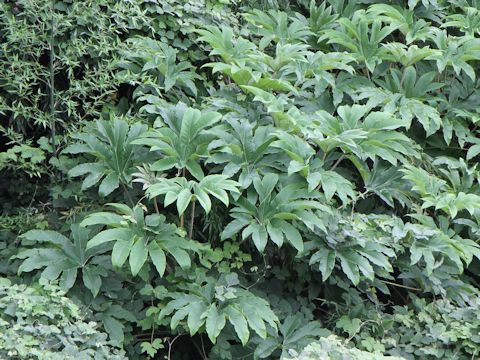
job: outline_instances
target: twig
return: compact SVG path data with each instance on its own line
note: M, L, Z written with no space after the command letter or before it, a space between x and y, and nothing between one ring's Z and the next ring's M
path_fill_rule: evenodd
M414 291L422 291L422 289L408 286L399 284L392 282L384 280L379 279L379 281L384 283L390 285L398 287L403 288Z
M126 186L123 182L120 182L126 196L130 203L132 207L135 206L135 203L134 203L132 198Z
M167 359L170 360L171 360L171 351L173 344L179 337L183 335L184 334L178 334L171 342L168 338L167 341L169 345L168 355Z
M205 360L207 359L207 356L205 350L203 339L203 335L201 333L200 336L202 348L203 355Z
M364 325L370 322L372 322L378 324L378 322L374 320L366 320L360 324L358 328L349 338L345 340L345 344L348 344L353 338L360 330Z
M191 207L191 217L190 222L189 235L189 239L192 239L193 235L194 222L195 212L195 201L193 201Z
M340 163L345 157L345 156L343 153L337 160L334 164L330 170L331 171L333 171Z
M56 147L55 138L56 134L55 123L55 114L54 85L55 87L54 78L54 60L55 56L54 45L55 21L55 0L51 0L52 13L51 32L50 45L49 43L50 49L50 59L49 63L50 71L50 100L51 130L51 135L52 147L54 154L56 151Z

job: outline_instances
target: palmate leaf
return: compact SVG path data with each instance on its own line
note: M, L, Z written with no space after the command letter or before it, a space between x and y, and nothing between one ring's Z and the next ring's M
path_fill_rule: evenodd
M364 196L365 196L369 193L373 193L382 199L387 204L391 207L394 207L394 200L397 200L402 206L411 205L411 186L403 177L403 175L398 168L391 166L384 162L378 161L374 163L372 169L370 169L362 162L357 159L352 157L350 159L357 168L364 182L365 189Z
M323 151L328 152L337 147L341 148L346 155L352 154L363 160L370 159L375 161L379 158L387 161L394 165L399 161L405 163L408 157L419 157L418 148L411 139L399 131L402 128L407 127L408 123L387 112L369 112L370 107L366 105L355 105L351 106L340 106L337 110L339 117L335 117L325 111L318 111L317 115L319 118L318 123L310 126L319 128L317 129L322 135L321 139L312 139Z
M385 86L384 88L374 87L360 87L353 97L358 101L362 101L368 99L367 105L371 107L381 106L383 111L390 112L401 118L406 128L410 128L413 119L416 119L422 126L429 136L434 134L443 124L440 114L436 107L440 100L431 95L423 96L423 98L408 98L399 90L395 87ZM397 79L401 82L403 80Z
M318 202L308 200L310 196L308 191L299 184L292 184L282 188L279 192L274 192L279 177L274 174L267 174L261 179L257 179L254 184L258 197L257 201L242 196L236 202L236 206L231 210L230 215L234 220L225 227L221 235L222 241L240 233L243 240L251 237L258 251L263 252L270 238L278 247L282 246L285 240L289 243L299 252L303 251L303 242L302 235L293 221L297 221L310 228L317 226L322 228L322 222L315 210L324 210L329 211L327 207Z
M84 133L77 134L73 136L79 142L66 148L62 153L71 154L81 154L95 158L96 162L80 164L70 169L68 173L69 177L77 177L89 174L83 181L82 186L82 190L86 190L100 182L99 193L102 197L106 197L119 187L120 182L128 186L136 164L140 165L141 153L138 148L134 148L133 141L146 131L146 126L140 123L136 123L130 126L125 120L117 119L109 121L100 120L88 127Z
M307 177L308 186L308 190L311 191L321 185L323 191L328 201L336 194L341 200L345 204L349 202L350 200L355 198L355 193L353 184L349 181L339 174L333 171L329 171L321 170L322 171L314 172L310 173Z
M388 54L384 54L384 59L388 60L388 61L401 63L405 67L409 67L425 59L429 60L428 59L434 56L439 54L439 51L435 49L432 49L428 46L419 48L417 45L412 45L408 46L402 43L394 42L383 44L383 46L388 50Z
M432 174L421 168L406 165L401 171L404 173L404 178L410 181L414 184L412 190L418 193L423 201L422 208L435 207L436 210L442 210L453 218L457 216L460 211L467 210L472 216L476 210L480 205L480 196L474 193L466 193L455 189L455 185L452 187L443 179ZM458 173L455 177L459 177Z
M125 70L119 72L118 76L125 82L138 82L138 78L142 75L144 82L146 77L150 79L152 84L156 84L147 92L148 88L144 87L142 93L152 93L156 95L163 90L169 94L173 93L170 89L182 90L197 96L197 88L194 81L201 77L196 74L192 65L187 61L179 61L177 58L177 50L160 41L140 36L135 38L129 38L127 41L129 45L129 51L122 51L122 60L119 64L119 67Z
M363 255L357 250L348 250L346 249L330 251L326 249L322 249L311 257L310 261L310 265L317 263L319 263L319 269L322 274L322 278L325 282L331 274L338 260L343 272L354 285L358 285L360 281L360 275L363 275L368 280L373 281L375 273L369 258L367 254ZM390 262L386 261L387 266L386 269L391 269Z
M413 9L409 9L394 5L384 4L373 4L368 8L367 13L373 18L379 19L383 22L389 24L400 31L405 37L406 43L409 44L417 40L425 41L429 35L430 25L423 19L418 19L415 15Z
M420 222L417 224L410 223L406 224L406 228L412 237L412 243L410 249L410 265L418 264L423 259L426 276L430 276L439 263L440 265L443 257L446 261L453 263L458 270L459 273L463 272L464 267L468 265L472 261L473 257L480 258L480 246L471 240L463 239L457 235L449 234L436 227L436 225L423 216L414 216Z
M201 180L204 176L203 170L198 163L198 158L207 156L207 145L214 139L212 131L214 125L218 123L222 116L216 112L202 112L196 109L190 108L179 102L175 107L168 105L164 105L169 110L160 110L163 122L156 122L156 129L151 130L143 134L143 136L133 142L133 144L150 146L150 150L154 152L158 151L162 154L163 158L155 162L151 166L151 170L163 172L175 167L178 169L185 169L198 180Z
M338 19L337 22L340 26L340 30L334 29L327 29L319 40L325 40L329 43L339 44L350 51L352 55L356 57L358 61L364 62L369 71L373 72L378 64L382 62L383 49L379 45L391 32L395 30L395 25L383 26L381 19L370 20L366 18L364 12L358 10L354 15L352 20L345 18Z
M159 178L156 183L147 185L146 193L152 198L159 196L164 196L164 205L167 206L176 202L177 208L179 215L183 214L191 202L198 200L200 204L208 214L211 208L211 201L209 196L213 196L222 202L225 206L229 206L229 193L238 194L238 190L239 184L225 175L214 174L203 177L199 182L192 180L188 181L182 177L178 177L170 179L164 178Z
M248 291L238 287L238 280L236 274L230 274L219 279L207 278L201 283L194 283L186 284L183 292L170 292L164 296L168 301L162 308L159 315L160 319L170 318L170 325L173 330L180 325L187 329L192 336L204 326L207 335L214 344L227 323L231 324L236 334L243 345L247 344L252 331L263 339L267 337L267 324L273 331L277 330L278 319L271 309L268 302ZM225 291L232 293L227 299L214 295ZM237 279L233 284L227 281L228 276Z
M121 268L128 258L130 270L134 276L140 272L149 258L161 277L165 274L167 255L172 256L182 269L188 269L191 264L190 257L187 250L194 250L196 246L178 235L176 226L165 222L165 216L157 214L145 215L143 208L139 206L131 208L123 204L107 204L121 213L105 212L92 213L85 218L81 224L83 226L91 226L106 225L107 229L102 230L88 241L86 249L95 249L103 244L114 242L111 255L113 267ZM99 252L109 251L110 247L103 247Z
M375 277L388 276L393 270L393 261L396 257L396 243L405 238L407 233L404 229L403 223L388 216L378 216L368 215L363 218L353 217L349 221L343 220L338 224L333 222L327 228L325 239L308 237L313 240L306 244L306 249L316 249L310 258L309 264L318 267L324 282L330 277L336 268L341 270L354 285L358 285L363 280L374 281Z
M215 133L218 139L211 142L208 148L211 152L211 156L207 162L224 165L222 173L231 177L241 171L238 181L244 189L250 186L257 173L272 166L267 157L271 143L276 140L273 127L257 126L244 119L235 119L227 119L224 127L215 129Z
M234 38L232 29L228 28L224 28L220 29L214 26L205 26L204 29L197 29L196 32L201 35L198 40L208 43L212 48L210 55L220 55L225 62L229 63L233 61L241 61L249 51L255 48L255 45L249 41L242 38Z
M448 36L445 30L442 30L438 28L431 28L430 38L441 52L435 58L437 65L438 72L444 71L447 66L452 67L456 75L464 73L474 82L476 78L475 70L469 62L480 59L480 39L473 37L466 36L462 37L456 37Z
M106 270L92 262L93 257L99 255L103 250L102 248L90 249L86 246L89 235L89 231L83 229L77 225L72 225L70 229L70 239L59 232L48 230L30 230L21 236L23 245L25 249L17 254L14 258L23 259L22 263L18 269L18 273L27 272L43 268L44 269L40 276L50 281L58 279L61 289L66 292L70 290L74 285L79 276L78 272L81 271L84 284L96 297L102 284L102 277L106 276ZM37 248L28 248L33 245Z
M310 35L313 35L309 29L308 24L298 18L289 18L287 13L285 12L271 10L266 12L256 9L244 15L246 20L253 25L253 31L257 32L262 38L260 41L260 49L264 48L273 41L276 43L294 43L306 41Z
M466 10L466 14L453 14L446 17L446 22L441 27L455 27L461 29L461 31L473 37L475 33L480 33L480 9L473 7L467 7L463 10Z

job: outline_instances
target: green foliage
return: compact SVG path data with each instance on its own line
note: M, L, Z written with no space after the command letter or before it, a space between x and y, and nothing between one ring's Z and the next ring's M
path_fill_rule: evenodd
M117 212L99 212L91 214L84 219L80 225L84 226L103 225L109 227L89 239L85 248L103 252L109 249L102 245L115 241L112 250L112 265L117 268L122 267L128 257L131 272L134 276L139 273L149 257L161 277L164 273L166 268L166 254L172 256L182 268L188 268L190 264L190 258L186 250L195 249L195 245L182 237L174 224L165 223L165 216L157 214L145 215L144 209L138 205L133 209L123 204L107 204Z
M480 257L479 86L480 34L478 1L353 1L145 0L117 1L23 0L0 4L0 68L0 118L0 196L2 203L0 230L0 273L18 283L58 283L61 289L105 329L111 344L123 348L130 358L213 359L361 358L475 358L479 356L477 306ZM40 336L37 348L46 350L51 341ZM20 324L16 331L28 331L33 325ZM91 344L81 335L77 348ZM77 317L68 326L85 323Z
M102 278L107 275L105 269L98 264L101 259L98 255L102 253L102 249L87 249L87 243L90 233L76 225L72 225L71 230L72 240L55 231L47 230L31 230L22 235L22 246L26 248L18 253L14 258L25 259L18 269L19 274L23 272L30 272L38 269L45 268L41 274L41 277L48 281L53 281L59 278L59 285L62 291L66 292L74 286L76 280L79 275L78 273L81 269L83 283L90 290L95 297L98 293L102 282ZM45 243L48 246L42 247L38 246Z
M371 353L359 350L355 348L349 348L343 345L339 338L335 336L332 336L323 338L318 341L308 345L300 354L296 354L288 360L318 360L322 359L329 360L341 360L345 359L360 360L400 360L405 358L390 356L386 356L376 353Z
M126 185L131 182L135 164L140 162L140 154L136 150L131 143L141 135L147 129L144 125L137 123L131 126L124 120L115 119L110 121L99 121L95 122L95 128L87 128L85 132L80 134L73 134L73 138L79 140L79 142L70 146L64 150L64 153L89 155L95 158L95 162L84 162L76 166L69 170L68 175L74 177L88 175L83 181L82 186L82 190L86 190L100 182L98 191L100 196L107 196L120 186L120 184Z
M372 318L363 320L344 316L337 322L337 328L341 329L346 333L350 333L350 337L356 343L358 347L368 351L379 349L385 353L407 359L423 358L428 359L440 359L449 358L468 359L475 358L480 350L478 335L479 320L478 315L478 297L476 293L462 305L458 305L448 299L440 299L429 302L414 296L409 306L394 306L392 315L385 313L377 308ZM365 312L361 317L369 313Z
M397 308L393 316L388 318L392 321L389 333L390 339L385 338L384 343L389 353L401 355L408 359L416 357L427 359L440 359L457 357L459 359L468 359L475 358L480 353L480 342L478 336L478 331L480 324L480 320L478 316L478 309L479 305L478 298L474 298L468 305L460 307L453 304L447 300L438 300L428 304L422 299L414 299L413 309Z
M92 359L126 359L124 352L114 348L107 340L107 334L98 331L96 322L84 322L84 316L77 305L64 296L63 292L56 287L51 285L43 287L39 286L29 287L22 285L11 284L9 280L2 278L0 288L0 307L1 311L0 326L2 336L0 340L0 357L11 359L62 359L69 358Z
M267 333L267 326L273 330L277 329L278 318L271 310L267 301L240 287L238 277L234 272L217 279L208 277L199 283L190 284L179 292L164 292L161 300L169 299L158 314L159 321L171 316L170 326L173 330L181 323L189 332L192 336L202 328L207 334L214 344L220 333L226 325L227 321L232 325L238 338L244 346L248 342L251 331L265 340Z

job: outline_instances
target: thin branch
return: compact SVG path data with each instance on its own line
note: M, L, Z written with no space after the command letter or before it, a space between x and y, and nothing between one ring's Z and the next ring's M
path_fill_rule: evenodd
M183 335L184 334L178 334L171 342L168 338L167 341L169 345L168 355L167 359L170 360L171 360L171 350L173 346L173 344L179 337Z
M333 171L340 163L340 162L344 160L345 156L343 153L337 160L334 164L330 170L331 171Z
M184 227L184 214L182 213L180 217L180 227ZM185 177L186 171L186 170L184 167L182 170L182 176Z
M50 77L50 101L51 131L51 136L52 148L55 153L56 151L56 147L55 138L56 134L55 115L55 93L54 87L55 89L54 74L54 60L55 56L54 45L55 23L55 0L51 0L52 13L51 32L50 45L49 43L50 51L50 59L49 63Z
M379 279L379 281L389 285L406 289L414 291L422 291L422 289L408 286L399 284L392 282L384 280Z
M203 355L205 360L207 359L207 354L206 356L205 348L203 340L203 336L201 333L200 336L202 348Z
M374 320L366 320L360 324L358 328L349 338L345 340L345 344L348 344L359 331L360 331L362 327L368 323L372 323L371 322L378 324L378 322Z
M135 204L126 186L123 182L120 182L126 196L132 207L136 205Z
M190 222L189 235L189 239L192 239L193 235L194 224L195 210L195 201L193 201L191 205L191 217Z

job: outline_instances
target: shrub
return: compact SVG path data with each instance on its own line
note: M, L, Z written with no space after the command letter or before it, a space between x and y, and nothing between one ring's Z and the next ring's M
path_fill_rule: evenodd
M85 322L78 306L64 296L63 292L53 285L41 286L37 284L30 286L16 284L12 285L9 280L2 278L0 284L0 357L7 359L26 359L63 360L67 358L72 359L106 359L119 360L126 359L123 352L112 347L107 341L107 334L97 331L97 324L93 322Z

